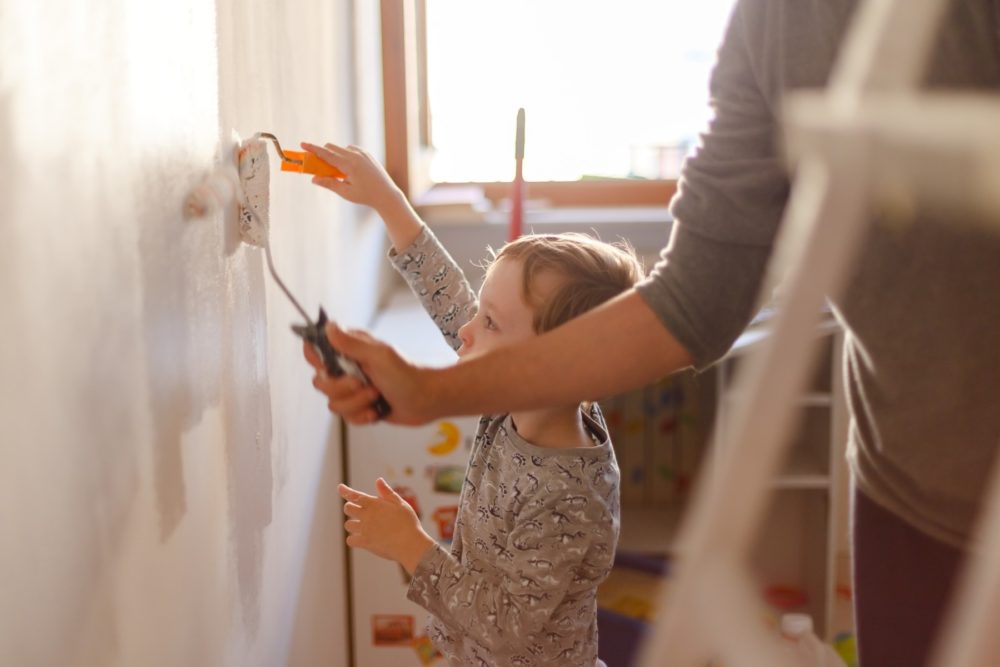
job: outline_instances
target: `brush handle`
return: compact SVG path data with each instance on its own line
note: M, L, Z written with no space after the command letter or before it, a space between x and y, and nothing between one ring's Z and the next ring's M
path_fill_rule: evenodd
M516 162L516 173L515 178L512 184L511 197L511 209L508 233L508 241L513 241L520 237L523 232L524 202L524 184L522 172L522 163L520 158Z
M342 179L346 178L346 175L338 169L322 160L312 153L286 150L284 154L289 158L303 161L299 164L292 162L281 160L281 170L286 171L311 174L316 175Z
M524 155L525 133L525 110L521 108L517 111L516 124L515 149L515 160L516 170L511 192L511 212L508 231L508 241L513 241L520 237L523 231L523 225L525 190L525 186L523 178L522 166Z
M357 378L367 385L371 384L368 378L357 364L352 360L344 356L331 345L325 333L325 326L328 321L325 311L321 306L317 322L306 325L293 325L291 330L311 344L324 363L325 368L330 375L337 377L347 374ZM380 395L372 405L379 420L384 419L391 413L391 408L383 396Z

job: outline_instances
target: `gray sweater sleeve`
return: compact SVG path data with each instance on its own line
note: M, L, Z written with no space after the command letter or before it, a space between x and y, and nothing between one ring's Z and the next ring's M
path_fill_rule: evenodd
M710 103L715 114L696 151L685 163L671 211L675 220L670 241L648 278L636 288L645 301L691 355L697 368L704 369L724 354L749 322L790 186L776 143L776 121L767 92L747 48L748 12L754 12L755 2L739 2L731 18L710 82Z
M474 316L478 306L476 296L462 270L430 230L425 226L411 245L397 253L391 249L389 253L390 261L420 300L426 312L430 315L450 346L456 351L462 344L457 331Z

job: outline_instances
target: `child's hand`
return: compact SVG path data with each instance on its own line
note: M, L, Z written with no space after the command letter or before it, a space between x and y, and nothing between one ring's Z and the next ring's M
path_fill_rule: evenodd
M388 203L394 203L402 194L377 159L360 147L353 146L343 147L330 143L322 147L307 143L301 143L302 148L345 173L345 180L330 177L316 176L311 181L330 190L351 202L370 206L381 213L381 209Z
M420 234L423 224L400 189L394 183L378 160L363 149L355 146L342 147L329 143L322 147L302 142L302 148L343 172L346 177L342 180L334 178L317 176L312 179L313 183L330 190L351 202L372 207L384 221L394 248L400 252Z
M349 546L365 549L380 557L396 561L412 574L424 555L434 544L434 540L424 532L412 507L388 485L383 478L376 480L377 497L357 491L343 484L338 487L339 494L345 501L344 512L349 518L345 523L345 528L349 534L346 541Z

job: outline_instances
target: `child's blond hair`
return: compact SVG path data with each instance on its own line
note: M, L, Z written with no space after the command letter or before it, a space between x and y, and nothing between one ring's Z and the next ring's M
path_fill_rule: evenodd
M522 296L534 313L533 326L536 333L546 332L624 292L635 285L644 275L643 267L634 250L627 242L605 243L585 234L575 233L537 234L523 236L505 245L497 252L491 251L492 259L486 271L497 261L507 258L521 261L523 267ZM545 272L551 272L559 278L558 288L543 301L536 288L536 277Z

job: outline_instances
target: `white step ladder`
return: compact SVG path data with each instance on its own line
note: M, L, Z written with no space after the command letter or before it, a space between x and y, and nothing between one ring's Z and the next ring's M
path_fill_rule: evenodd
M760 603L748 566L748 556L771 489L770 482L787 447L797 396L803 390L813 366L816 339L813 335L825 297L837 294L869 222L866 213L872 203L904 210L927 201L978 214L956 217L990 224L1000 235L1000 96L943 94L917 88L949 0L864 0L859 6L825 92L791 95L785 110L787 146L797 165L791 196L763 289L769 290L782 275L787 288L771 334L742 368L731 390L741 395L726 435L739 434L740 447L729 441L716 444L725 453L711 482L700 486L682 525L675 578L661 604L662 613L648 634L641 664L645 667L705 667L712 658L729 667L787 664L774 639L762 628ZM980 526L979 549L969 560L954 611L939 642L934 664L943 667L979 667L998 663L1000 635L995 629L1000 610L1000 474L996 474ZM950 178L958 169L964 178Z

